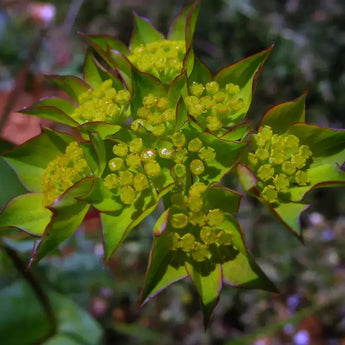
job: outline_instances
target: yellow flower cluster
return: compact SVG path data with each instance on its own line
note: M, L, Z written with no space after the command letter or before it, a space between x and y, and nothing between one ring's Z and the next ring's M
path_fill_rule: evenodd
M304 186L309 183L308 169L309 163L312 158L312 153L310 149L307 145L300 145L300 141L298 137L294 135L281 135L273 134L272 130L270 126L263 126L258 133L253 135L253 141L256 148L255 152L248 154L249 167L255 174L258 178L258 186L262 195L269 203L273 204L279 202L280 197L288 198L288 191L289 187L295 185Z
M118 143L113 146L113 152L115 156L108 162L108 166L111 173L104 178L104 185L106 188L119 195L123 204L130 205L134 202L139 194L150 187L148 177L152 178L158 176L161 172L160 165L155 161L156 151L152 148L145 149L141 138L134 138L128 145L123 142Z
M51 204L65 191L74 184L80 180L91 175L91 171L85 159L82 149L77 142L72 142L67 147L64 154L58 156L48 164L44 172L42 180L43 200L43 205L47 206Z
M138 119L134 120L131 124L131 129L137 132L140 127L143 127L157 137L161 137L172 131L174 123L176 117L175 108L169 108L169 101L167 97L157 97L152 94L149 94L143 98L143 106L138 109L137 114Z
M71 117L79 123L82 123L98 121L102 121L110 123L119 123L123 121L125 116L124 116L129 104L130 98L130 94L126 89L118 90L114 89L112 80L108 79L102 83L100 87L86 91L79 96L79 105L72 114Z
M145 45L141 45L135 48L128 57L132 64L137 67L140 71L149 73L160 79L163 83L168 84L178 75L181 73L183 66L183 60L185 55L186 49L184 41L176 41L164 40L162 41L149 43Z
M243 99L239 96L240 90L240 86L230 83L226 84L225 88L221 89L217 81L212 81L204 85L195 82L190 86L189 91L190 95L185 98L185 103L189 114L196 119L196 120L203 128L207 128L211 132L217 132L229 122L229 117L245 107Z
M172 195L171 200L174 210L180 210L174 212L170 217L170 225L176 230L170 234L170 250L180 250L191 255L194 260L200 262L210 258L211 257L210 246L214 245L218 246L225 245L232 245L232 234L219 229L224 219L223 211L219 209L213 209L205 210L203 199L203 194L207 188L205 184L198 182L190 187L187 197L182 191L175 191ZM196 228L188 228L186 233L186 228L188 224Z

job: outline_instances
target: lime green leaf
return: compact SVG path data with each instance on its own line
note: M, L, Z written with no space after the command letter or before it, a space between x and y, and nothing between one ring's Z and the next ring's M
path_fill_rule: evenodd
M173 283L182 279L186 278L187 274L184 264L184 259L181 255L181 253L175 252L170 250L170 241L168 235L169 231L166 230L162 235L155 236L153 246L151 250L150 259L143 289L141 293L141 303L144 304L151 298Z
M20 182L18 178L14 172L2 158L0 158L0 191L1 189L0 198L0 211L9 200L19 195L27 192L26 190Z
M94 88L98 87L102 84L103 80L99 72L99 68L98 64L95 59L95 58L89 49L88 50L86 54L83 69L83 75L85 80L88 84Z
M48 129L43 129L42 134L34 138L12 150L6 153L3 157L15 171L19 178L27 189L31 191L38 192L42 192L41 180L43 173L49 162L59 155L65 152L65 147L75 139L72 136L65 134L54 132Z
M238 164L237 167L237 171L239 180L244 191L249 194L258 195L257 185L257 181L255 176L254 175L246 166L242 164Z
M80 33L80 36L84 38L91 47L95 49L97 53L99 53L102 57L102 52L100 51L106 52L110 50L114 50L118 51L123 54L126 55L129 53L127 48L126 45L122 42L109 35L98 35L92 34Z
M164 40L164 36L153 27L151 22L147 19L134 14L134 30L130 42L130 50L133 51L133 49L141 45L144 45L153 42L158 42Z
M181 96L184 97L187 95L187 79L185 73L183 73L175 78L172 82L169 87L168 94L169 103L169 107L174 108L177 106L178 102L181 98Z
M302 236L300 222L300 217L301 213L307 209L309 205L303 203L291 202L281 202L278 207L273 208L262 199L262 203L270 210L272 214L276 217L296 236L300 239L302 239Z
M162 213L157 221L154 226L153 230L153 234L156 236L160 236L164 232L166 228L168 223L169 215L170 210L168 209Z
M204 318L204 322L205 326L207 325L212 312L214 308L218 302L220 292L222 288L222 270L220 264L215 264L209 261L205 261L200 263L194 262L190 263L186 262L186 269L199 294L203 306Z
M78 103L79 103L79 95L87 91L90 87L81 79L77 77L73 76L64 76L52 75L48 75L47 78L54 83L60 88L66 92L72 99Z
M230 116L226 125L227 126L233 125L239 123L243 119L249 108L251 103L257 77L257 75L262 69L263 65L269 54L272 48L271 46L270 48L242 60L230 66L226 67L216 74L214 80L218 82L221 88L224 88L227 83L233 83L238 85L241 89L238 95L238 97L242 98L244 102L244 107L240 110Z
M227 213L233 213L238 211L240 203L242 196L238 193L231 190L227 188L219 186L212 186L205 191L206 209L220 209Z
M50 207L54 215L43 236L43 237L35 251L31 260L30 265L38 261L55 249L64 241L73 234L82 222L90 206L86 202L81 200L81 197L88 193L92 187L93 183L93 178L85 178L72 186L72 187L66 190Z
M212 81L212 74L207 65L202 62L196 55L195 57L194 66L192 72L189 77L188 80L190 86L194 82L204 84L204 85L209 82Z
M200 8L199 1L192 1L188 3L176 17L170 27L168 37L169 40L181 40L186 42L186 48L188 49L192 42L196 24Z
M288 102L282 103L274 107L267 111L262 120L261 126L267 125L271 127L274 133L278 134L282 134L286 131L288 127L297 122L305 122L305 101L307 93L305 93L295 100Z
M52 213L47 208L43 207L43 197L41 193L29 193L18 196L9 202L4 210L0 215L0 229L8 227L15 228L36 236L41 236L52 217Z
M63 99L57 98L50 98L48 99L42 100L31 106L20 110L22 113L52 120L70 126L75 127L79 124L69 116L76 108L69 102Z
M90 132L97 132L103 140L112 136L118 132L121 128L121 126L113 124L102 122L89 122L81 125L77 128L80 132L84 134L88 134Z
M224 283L237 287L254 288L262 289L274 292L277 292L276 288L257 265L245 246L245 242L244 235L238 223L234 217L229 214L225 214L225 221L220 226L221 229L233 235L233 248L228 250L221 251L221 246L219 249L220 254L225 257L225 262L222 263L223 275L223 279Z
M101 214L102 227L105 250L105 260L109 260L112 254L125 239L130 232L144 219L150 214L151 214L156 207L158 202L155 195L152 194L151 191L143 191L140 196L132 205L124 206L119 210L114 212L104 213Z
M181 98L177 105L176 112L176 130L179 130L185 125L188 118L187 113L187 109L182 99Z

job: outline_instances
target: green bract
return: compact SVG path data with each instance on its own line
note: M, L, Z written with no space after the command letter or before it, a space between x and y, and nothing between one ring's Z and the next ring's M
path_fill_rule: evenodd
M224 283L236 287L258 288L276 291L274 286L256 264L246 247L245 237L235 216L241 200L241 195L222 186L222 178L237 166L238 177L245 192L255 196L282 222L300 237L299 214L308 207L303 201L304 195L314 188L344 183L345 131L326 129L305 123L304 107L305 95L294 101L279 105L265 113L257 133L247 139L250 129L245 117L250 107L257 77L270 52L270 48L227 67L213 75L194 53L192 42L199 6L198 1L191 1L175 19L166 38L154 28L149 21L136 15L134 31L128 48L121 42L109 36L83 34L89 46L85 59L83 79L72 76L49 76L51 80L67 93L72 101L56 98L45 99L22 111L27 114L47 118L71 127L73 136L44 129L41 135L4 154L3 158L13 168L28 192L10 200L0 215L0 229L17 228L40 238L32 257L31 265L52 251L79 227L91 206L100 214L106 261L132 230L161 204L165 207L153 230L153 246L141 298L142 304L172 283L189 276L200 294L206 322L217 302Z

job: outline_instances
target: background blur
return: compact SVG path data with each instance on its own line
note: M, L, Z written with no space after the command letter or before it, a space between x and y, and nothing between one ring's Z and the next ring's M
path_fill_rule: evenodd
M345 188L318 190L307 197L313 205L303 216L305 247L289 234L252 199L244 199L239 216L247 236L249 248L263 269L282 293L274 295L259 291L248 291L225 288L208 330L204 332L198 298L189 282L178 283L159 295L141 310L137 308L138 295L143 281L151 243L151 231L156 216L149 217L130 237L105 268L102 263L102 249L97 220L89 219L73 238L64 244L59 254L45 259L27 274L23 268L28 260L33 243L21 233L13 239L4 239L7 250L0 250L0 344L9 345L95 345L99 344L220 345L250 344L261 345L345 345ZM195 34L195 50L214 72L222 67L276 44L259 79L249 116L257 125L264 112L275 104L296 98L308 88L307 116L308 122L335 128L345 128L345 2L341 0L201 0L201 11ZM165 34L174 16L187 3L181 0L59 0L40 2L25 0L0 0L0 152L39 133L41 125L59 129L56 125L14 112L44 97L61 93L44 79L44 74L81 74L85 46L77 31L113 35L128 43L132 29L132 11L147 17ZM5 163L0 160L0 210L10 198L22 192L22 188ZM27 282L31 280L44 291L43 296L49 299L52 310L47 310ZM55 324L61 335L49 339L51 324Z

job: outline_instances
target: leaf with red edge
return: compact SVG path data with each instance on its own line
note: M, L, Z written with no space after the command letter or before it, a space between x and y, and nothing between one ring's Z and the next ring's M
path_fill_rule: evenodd
M127 46L121 41L116 39L113 37L109 35L99 35L95 34L79 33L80 36L85 39L90 46L95 49L96 52L99 53L102 57L101 51L106 52L110 50L116 50L125 55L129 54Z
M9 227L12 228L16 228L35 236L40 236L43 234L46 227L50 221L52 216L52 212L43 206L43 197L42 193L27 193L19 196L11 200L0 215L0 229Z
M134 30L130 42L130 51L133 51L133 49L141 45L145 45L149 43L163 41L165 37L161 33L154 28L152 24L147 18L141 17L135 14L134 15Z
M227 83L232 83L238 85L240 88L240 92L235 96L243 99L244 104L243 108L228 116L226 126L231 126L239 123L247 113L250 107L258 73L263 69L263 65L272 49L272 47L267 49L224 68L215 75L214 80L218 82L221 88L225 87Z
M244 191L249 194L258 195L257 185L257 181L255 175L244 165L240 163L237 166L237 171L239 180Z
M66 92L72 99L78 103L79 103L79 95L89 90L90 88L83 80L75 76L69 76L47 75L46 77L60 88Z
M179 253L170 250L169 225L167 224L169 215L169 210L166 210L159 218L156 224L164 224L164 228L158 230L159 225L155 225L155 233L154 242L151 250L149 263L143 288L141 292L141 299L140 297L141 304L145 304L150 299L170 285L178 281L187 277L187 274L184 263L184 257Z
M20 112L25 114L32 115L42 118L44 118L70 126L75 127L79 124L69 116L75 111L75 106L66 100L59 98L46 98L48 99L41 100L33 105L32 106L21 109Z
M303 93L299 98L289 102L282 103L268 110L265 114L261 122L261 126L267 125L270 126L275 134L281 134L286 132L287 128L293 124L297 122L305 122L305 101L307 93Z
M42 259L45 256L54 250L63 242L72 235L82 222L86 214L90 207L91 206L80 198L84 195L87 194L92 187L93 183L93 178L85 178L75 184L64 192L49 208L54 213L51 221L47 227L42 238L34 252L30 262L30 266Z
M23 184L28 190L36 192L42 192L41 180L44 172L49 162L59 155L63 154L68 144L75 140L73 137L67 134L58 133L48 129L43 129L42 134L11 150L5 153L3 157L14 170Z
M220 293L222 288L222 269L219 263L214 263L208 260L203 262L186 262L186 269L188 274L197 290L201 300L203 309L204 319L204 324L206 328L213 310L218 302Z
M225 221L218 227L223 230L230 233L233 237L233 246L229 248L222 246L218 248L219 257L222 262L223 278L224 283L236 287L262 289L277 293L277 290L273 283L269 280L263 272L257 265L247 249L245 244L244 235L238 223L234 217L229 214L225 214Z
M189 2L175 18L172 23L169 29L168 38L170 40L178 40L186 42L186 50L192 43L193 37L198 16L200 7L200 4L198 0L193 0Z
M202 62L196 55L193 67L194 66L192 71L188 79L189 85L192 85L194 82L204 84L204 85L209 82L212 81L212 74L210 70L207 66L207 65Z

